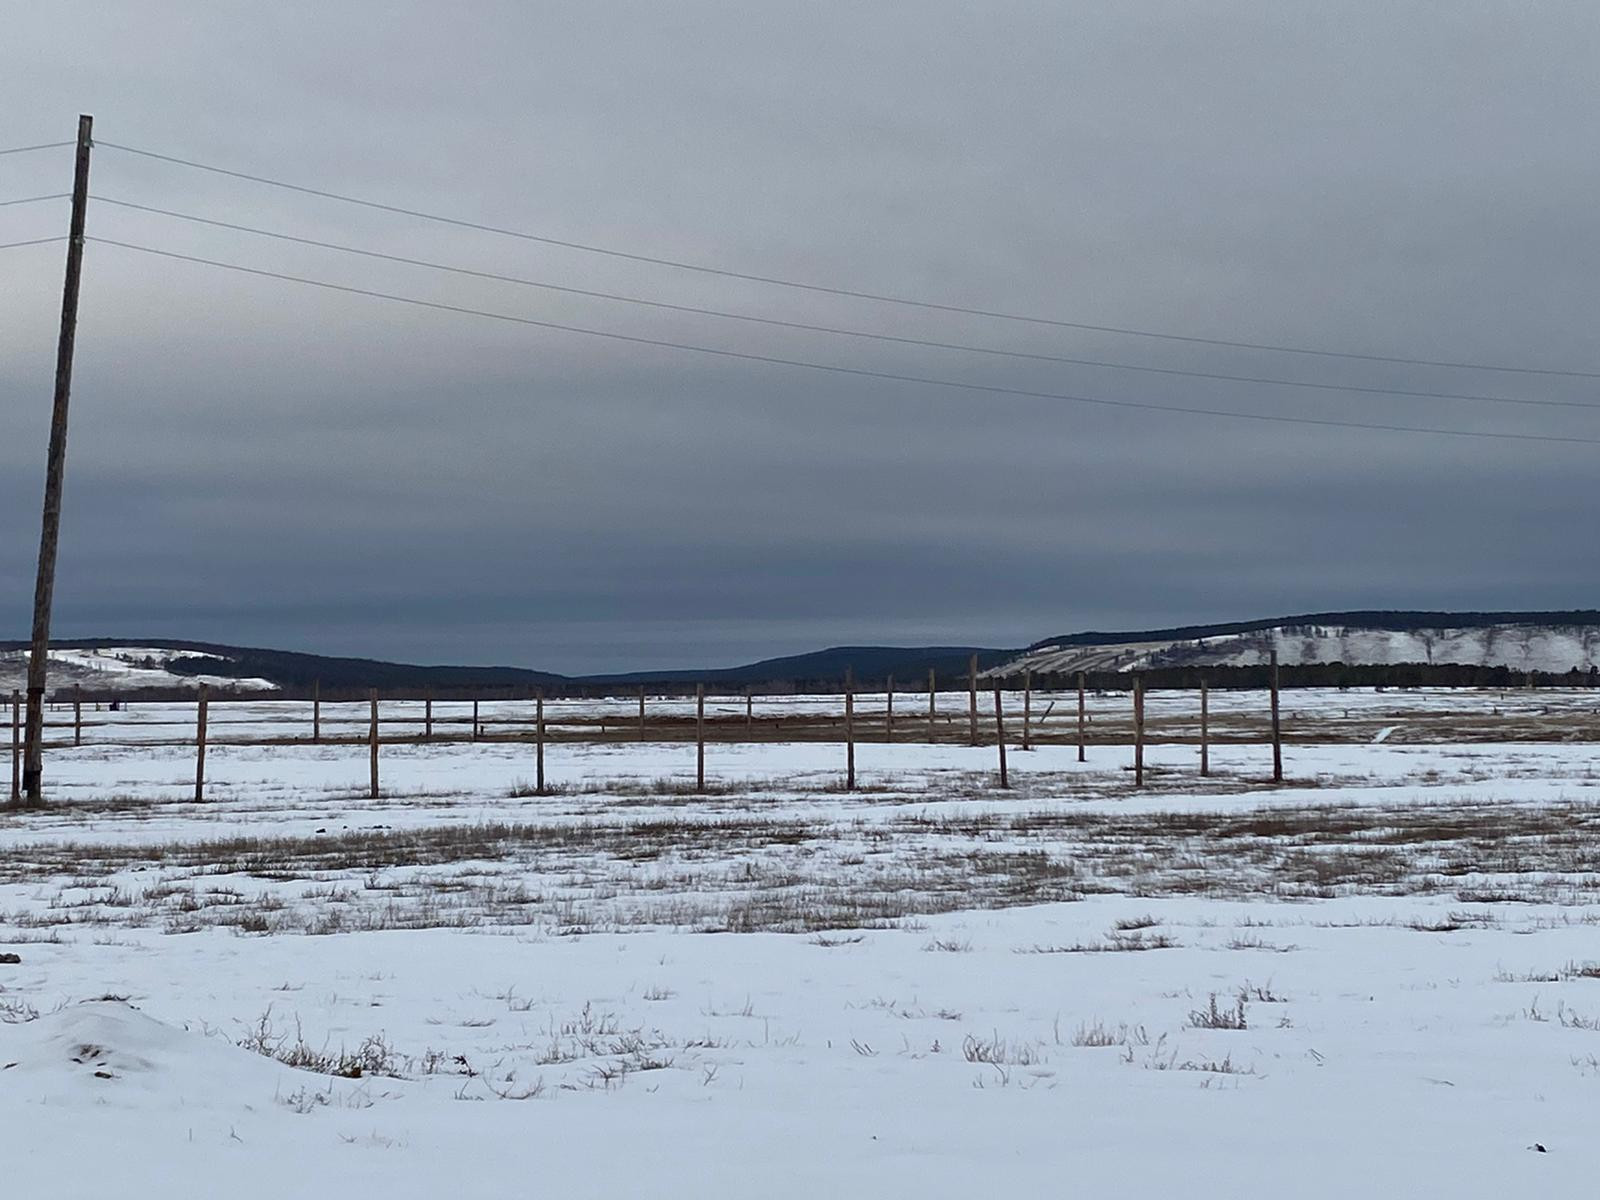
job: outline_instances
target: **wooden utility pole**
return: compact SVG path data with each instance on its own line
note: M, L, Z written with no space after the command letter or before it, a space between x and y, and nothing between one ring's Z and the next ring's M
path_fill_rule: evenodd
M1077 679L1077 741L1078 759L1080 763L1086 761L1086 748L1085 744L1086 728L1086 677L1084 672L1079 672Z
M1209 775L1209 739L1208 716L1208 694L1206 681L1202 678L1200 683L1200 774L1203 778Z
M999 772L999 787L1006 790L1009 786L1007 764L1005 730L1003 720L1002 697L1000 683L996 681L994 689L994 702L997 737Z
M1032 671L1025 671L1024 680L1024 699L1021 750L1026 751L1031 750L1030 730L1031 722L1031 699Z
M1279 668L1277 651L1273 650L1270 655L1271 677L1270 681L1271 697L1271 729L1273 753L1273 779L1275 783L1282 783L1283 777L1280 719L1279 690Z
M975 747L979 745L977 688L978 658L976 654L970 657L969 668L969 722L970 744Z
M697 712L696 721L697 756L697 791L703 793L705 789L705 688L702 682L696 685Z
M312 740L314 744L320 744L321 740L320 717L320 680L313 681L312 710L313 727Z
M206 685L202 683L198 686L197 707L197 724L196 728L197 750L195 782L195 802L199 803L204 801L204 784L207 732L208 695Z
M536 694L536 789L538 794L542 796L546 792L545 769L545 738L546 734L544 710L544 689L539 689Z
M1134 680L1133 705L1135 747L1135 787L1142 787L1144 771L1144 695L1141 675L1136 675Z
M845 714L844 719L847 754L847 771L846 784L847 790L853 791L855 787L855 753L854 732L853 673L851 668L847 666L844 681Z
M27 707L22 788L29 803L42 803L43 728L50 624L61 513L71 376L77 319L92 136L92 116L82 114L79 119L72 201L47 464L27 682Z
M894 701L894 678L891 673L887 678L886 687L885 742L893 743Z
M369 746L370 756L370 798L375 799L379 798L379 711L377 689L372 689L369 696L370 704Z

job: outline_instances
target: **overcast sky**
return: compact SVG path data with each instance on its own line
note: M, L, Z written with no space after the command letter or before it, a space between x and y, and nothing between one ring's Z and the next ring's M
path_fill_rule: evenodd
M0 147L68 138L88 111L102 140L540 235L833 286L1103 325L1426 359L1599 370L1600 8L1590 4L1256 4L300 3L276 3L8 4L0 50ZM1051 634L1350 607L1571 607L1597 604L1595 446L1372 432L1151 412L952 390L697 355L430 311L91 244L86 250L55 634L169 636L429 662L505 663L571 671L724 664L846 642L1019 645ZM691 273L447 227L202 173L102 147L93 156L95 194L474 269L798 321L1052 355L1349 384L1599 403L1594 380L1390 365L1218 348L929 312ZM373 261L90 203L89 234L461 306L758 354L1111 399L1355 421L1600 438L1600 414L1579 409L1404 398L1209 381L886 344L671 313ZM27 636L64 247L0 251L0 636ZM70 150L0 156L0 200L69 188ZM65 232L60 202L0 208L0 243Z

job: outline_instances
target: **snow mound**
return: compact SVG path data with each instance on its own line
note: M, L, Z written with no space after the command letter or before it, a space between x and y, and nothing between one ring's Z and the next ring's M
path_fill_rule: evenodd
M0 1085L37 1103L90 1102L98 1104L223 1104L235 1107L248 1096L265 1106L291 1075L322 1084L323 1077L295 1071L217 1038L161 1022L123 1002L106 1000L81 1003L23 1024L0 1025Z

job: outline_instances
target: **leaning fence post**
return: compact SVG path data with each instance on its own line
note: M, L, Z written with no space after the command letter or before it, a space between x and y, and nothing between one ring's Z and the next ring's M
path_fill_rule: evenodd
M1031 750L1030 730L1031 720L1031 702L1032 670L1024 672L1024 698L1021 749L1025 751Z
M21 721L21 709L20 692L14 688L11 693L11 793L10 797L12 805L21 805L21 783L20 776L22 756Z
M847 666L845 671L844 684L845 715L844 719L847 754L847 773L846 784L847 790L855 790L855 752L853 718L854 714L853 693L853 670Z
M696 685L697 714L696 720L697 760L697 791L703 793L705 788L705 688L703 682Z
M994 699L999 768L999 787L1005 789L1009 787L1007 767L1005 731L1003 720L1002 697L1000 684L997 679L994 688Z
M372 689L369 696L370 704L369 746L370 758L370 797L376 800L379 796L379 714L378 693L376 689Z
M1086 677L1084 672L1079 672L1077 679L1077 759L1081 763L1086 761L1085 731L1086 723Z
M1204 777L1209 775L1209 740L1208 717L1208 696L1206 680L1202 678L1199 685L1200 691L1200 775Z
M1142 787L1144 771L1144 693L1141 675L1136 675L1134 680L1133 705L1135 748L1135 787Z
M206 684L202 683L198 686L196 740L197 750L195 780L195 802L202 802L204 798L204 779L207 733L207 719L208 697Z
M1279 669L1277 652L1273 649L1270 662L1271 672L1270 684L1271 696L1271 729L1273 753L1273 781L1280 784L1283 780L1279 695Z

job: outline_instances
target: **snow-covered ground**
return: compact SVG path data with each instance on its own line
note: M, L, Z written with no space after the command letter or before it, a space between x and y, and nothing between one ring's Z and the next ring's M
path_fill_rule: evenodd
M49 1196L964 1196L996 1192L1122 1196L1587 1195L1600 1165L1592 1118L1600 1093L1600 841L1592 692L1288 692L1287 783L1271 787L1257 693L1213 694L1212 712L1231 738L1213 749L1213 777L1197 777L1190 695L1155 693L1151 717L1175 739L1148 747L1149 787L1133 789L1127 745L1010 747L1011 789L996 787L994 747L918 743L909 700L900 741L857 746L858 789L842 789L843 747L823 741L711 744L707 795L694 795L695 746L686 742L559 741L546 747L550 794L533 794L533 747L517 741L385 744L382 797L368 799L365 746L308 743L305 706L262 702L214 710L206 804L192 802L192 710L174 704L92 715L83 747L56 746L46 764L54 805L0 823L0 950L21 960L0 965L0 1126L8 1193ZM636 711L622 700L546 706L553 731ZM837 711L837 697L761 702L757 719ZM358 734L361 707L324 706L325 734ZM1112 729L1125 697L1095 697L1098 730ZM1536 742L1477 738L1500 726L1535 731ZM520 721L528 705L504 704L479 715ZM960 718L964 697L941 697L941 714Z

